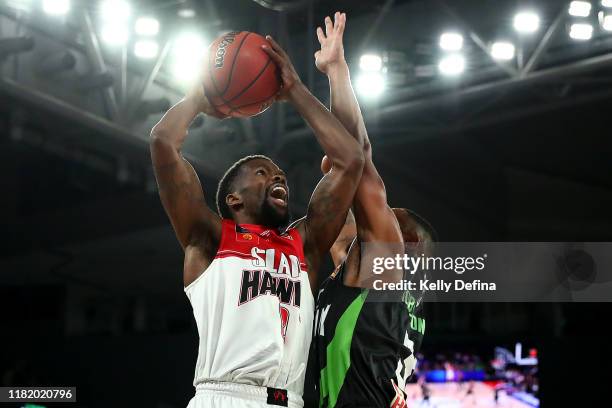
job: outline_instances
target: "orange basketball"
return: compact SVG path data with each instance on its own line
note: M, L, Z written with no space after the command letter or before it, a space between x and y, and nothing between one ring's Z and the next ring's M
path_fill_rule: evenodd
M266 110L273 102L280 89L281 83L277 65L260 46L269 44L265 38L255 33L243 31L241 32L230 32L219 37L209 46L207 64L207 73L204 77L204 84L206 95L213 106L220 112L228 116L239 117L254 116Z

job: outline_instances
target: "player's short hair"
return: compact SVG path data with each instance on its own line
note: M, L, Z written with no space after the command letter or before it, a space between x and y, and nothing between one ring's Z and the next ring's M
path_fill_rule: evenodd
M416 226L424 231L426 235L425 241L429 244L433 244L439 240L438 234L431 224L424 218L412 210L405 208L393 208L392 210L395 212L400 212L406 214L416 225ZM402 230L402 235L404 235L404 229L399 218L398 219L400 222L400 227Z
M249 155L238 160L227 170L220 180L218 186L216 194L216 202L218 214L223 218L232 218L232 214L229 207L226 202L226 198L233 188L233 183L238 175L242 166L251 161L257 159L262 159L267 160L273 163L272 159L264 155Z
M404 209L417 223L418 225L422 227L424 231L428 234L432 242L438 242L439 240L438 234L429 221L412 210L408 209Z

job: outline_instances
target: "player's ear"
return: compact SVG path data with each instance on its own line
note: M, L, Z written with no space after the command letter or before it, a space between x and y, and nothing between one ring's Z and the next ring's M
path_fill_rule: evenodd
M324 173L322 174L326 174L331 170L332 166L331 160L325 155L326 156L323 156L321 164L321 171Z
M228 207L235 211L239 209L243 204L243 202L242 198L239 193L231 193L226 196L226 200L225 200Z

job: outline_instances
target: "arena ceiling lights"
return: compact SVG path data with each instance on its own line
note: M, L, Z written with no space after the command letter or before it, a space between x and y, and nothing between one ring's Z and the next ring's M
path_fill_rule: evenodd
M491 46L491 55L495 60L504 61L508 61L514 59L516 50L514 45L510 42L506 41L496 41Z
M386 82L384 77L383 58L377 54L365 54L360 57L359 63L360 72L356 80L356 89L359 94L367 98L377 98L383 93L386 87Z
M141 37L134 43L134 55L139 58L144 59L151 59L156 57L159 53L159 43L153 39L159 32L160 28L160 24L158 20L152 17L141 17L136 20L134 27L135 34Z
M131 8L130 4L122 0L104 0L100 6L100 15L102 27L101 30L101 36L104 42L111 46L118 46L125 45L129 38L128 22L131 14Z
M458 33L454 32L447 32L440 35L439 45L442 50L447 51L459 51L462 49L464 40L462 35Z
M464 56L458 53L463 47L464 40L462 35L456 32L445 32L440 36L439 43L439 47L446 53L440 60L438 64L438 71L445 76L458 76L464 72L466 63Z
M500 25L509 17L510 21L500 28L499 37L478 37L478 27L472 28L466 20L461 18L462 10L455 14L456 19L444 30L434 34L434 39L424 44L423 61L412 65L394 64L389 52L375 51L361 56L355 83L356 92L368 99L374 99L387 91L396 92L414 82L419 89L426 89L429 85L418 78L446 77L455 80L470 75L469 81L477 82L480 70L502 69L512 78L522 79L535 70L550 48L556 50L572 41L578 55L587 43L603 51L607 42L612 41L612 0L571 1L565 0L554 7L555 18L551 8L519 8L514 15L501 16L498 21ZM94 23L88 31L98 34L104 45L114 52L116 58L129 47L136 58L151 61L156 76L160 70L168 75L180 90L198 76L196 70L206 50L208 42L201 32L164 32L157 9L139 7L133 0L92 0L88 2L78 2L74 0L0 0L0 2L22 12L33 12L50 16L49 21L57 25L58 16L70 14L78 21L76 4L88 4ZM184 20L195 17L196 3L192 0L185 0L177 4L172 16L181 26L192 22ZM566 51L553 51L558 54Z
M579 17L587 17L590 15L592 6L590 2L584 1L572 1L569 6L568 12L570 16Z
M365 54L360 57L359 65L361 70L366 71L373 71L377 72L382 70L382 56L375 54Z
M585 41L591 39L593 35L593 25L586 23L575 23L570 26L570 30L569 35L572 39L577 40Z
M45 13L51 15L59 16L67 14L70 10L71 4L70 0L42 0L42 8Z
M159 32L160 25L158 20L152 17L141 17L136 20L135 25L135 34L143 36L156 36Z
M459 75L464 72L466 64L465 58L459 54L452 54L442 58L438 65L438 69L441 74L447 76L455 76Z
M115 20L116 21L126 21L130 18L132 10L130 5L127 1L121 0L103 0L101 4L100 10L101 16L104 20L109 21Z
M172 52L173 56L172 73L175 79L179 82L184 84L188 84L194 81L198 76L203 58L204 58L208 43L202 36L194 32L185 32L176 37L173 43Z
M539 29L540 23L540 17L535 12L531 11L522 11L517 13L514 17L513 21L513 25L516 31L523 34L530 34L534 33Z
M135 42L134 47L134 54L138 57L144 59L150 59L154 58L158 55L159 51L159 46L157 42L153 40L143 39L145 40L139 40Z

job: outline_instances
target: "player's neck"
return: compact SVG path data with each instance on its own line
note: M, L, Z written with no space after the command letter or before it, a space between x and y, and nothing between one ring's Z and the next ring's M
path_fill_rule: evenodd
M261 225L261 221L252 216L250 216L246 214L240 213L235 213L233 217L235 223L240 225L243 224L257 225Z

